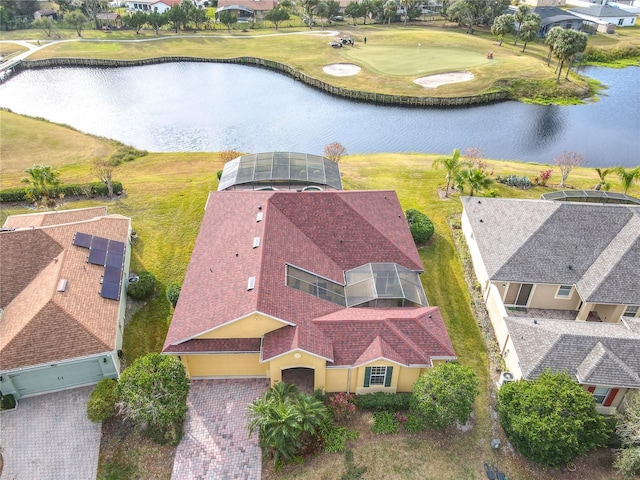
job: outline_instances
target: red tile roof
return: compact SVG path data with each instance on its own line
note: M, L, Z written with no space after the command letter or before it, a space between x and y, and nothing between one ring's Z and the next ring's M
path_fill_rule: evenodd
M87 263L88 250L72 245L74 234L78 231L110 239L127 242L130 228L130 220L119 215L99 216L93 219L67 224L4 232L0 233L0 258L3 280L0 284L0 305L3 309L0 325L0 370L9 370L114 350L120 309L120 302L101 297L99 293L104 267ZM61 279L67 280L66 290L58 293L57 286ZM65 219L73 217L71 212Z
M285 275L287 262L343 284L345 271L370 262L393 262L415 271L422 271L423 267L396 195L393 191L260 192L250 191L226 191L211 193L180 296L164 346L164 352L176 351L183 342L256 311L293 324L265 334L263 345L263 360L269 359L295 349L300 349L335 362L342 361L342 354L336 354L333 328L316 326L312 319L347 310L372 311L374 309L348 309L286 286ZM403 353L382 334L377 334L411 363L416 355ZM247 290L248 278L256 277L255 288ZM368 342L352 360L356 359L374 339L367 334ZM399 332L394 337L408 339L411 335ZM260 247L253 248L254 237L260 237ZM263 221L257 221L258 212L263 215ZM401 309L416 322L407 309ZM382 320L375 324L382 326Z

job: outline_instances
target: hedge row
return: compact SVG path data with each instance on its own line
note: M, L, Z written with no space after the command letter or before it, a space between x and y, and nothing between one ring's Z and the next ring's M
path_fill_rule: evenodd
M102 182L95 182L84 185L76 184L64 184L51 189L51 197L59 197L87 195L91 197L108 195L108 190L107 185ZM28 201L26 194L25 188L9 188L0 190L0 203L20 202L24 202ZM113 190L114 194L118 194L123 191L122 182L113 182Z
M408 411L410 407L411 393L399 393L375 392L377 393L357 395L354 400L357 407L361 409L376 411L387 411L391 412Z

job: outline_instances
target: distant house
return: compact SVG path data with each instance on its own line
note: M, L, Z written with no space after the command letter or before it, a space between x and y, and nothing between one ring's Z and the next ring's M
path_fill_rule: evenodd
M102 28L120 28L122 25L121 16L117 13L98 13L96 16L96 20Z
M246 18L256 15L263 15L267 12L273 10L277 4L277 0L218 0L218 7L216 11L216 20L218 17L218 12L226 10L238 11L239 18ZM252 12L251 16L248 12Z
M568 371L594 395L602 413L612 413L628 389L640 387L640 242L640 206L554 201L464 197L463 202L462 226L500 350L508 369L517 378L533 379L546 368Z
M38 20L42 18L49 18L53 20L58 20L58 13L56 10L52 9L42 9L34 12L33 17L34 15L34 20Z
M347 391L359 394L371 392L409 392L420 374L437 364L456 358L439 309L428 305L420 280L423 267L395 192L390 191L242 191L210 192L201 227L162 352L180 357L191 379L242 377L268 378L272 384L282 381L296 384L303 390Z
M119 215L107 215L105 207L9 216L0 234L0 260L3 280L0 285L0 391L4 394L14 394L17 398L94 384L104 378L117 378L120 371L119 350L122 344L130 254L130 219Z
M637 14L629 12L621 8L614 7L605 3L605 4L569 9L571 13L586 20L597 24L598 31L609 33L614 33L609 26L620 27L634 26L636 23Z
M532 7L554 7L563 6L567 4L566 0L524 0L523 3Z
M541 21L540 28L538 32L538 37L545 37L551 28L557 27L561 27L565 29L571 29L581 31L583 27L583 19L566 11L556 7L546 7L537 7L533 9L533 12L541 16Z
M240 22L244 22L248 21L253 18L255 14L254 10L245 7L237 4L227 5L221 7L216 8L215 16L216 21L220 21L220 14L227 11L236 16L237 20Z
M154 11L159 13L163 13L168 10L174 5L180 5L182 2L182 0L127 0L126 5L127 9L131 11L140 11L146 13L150 13Z

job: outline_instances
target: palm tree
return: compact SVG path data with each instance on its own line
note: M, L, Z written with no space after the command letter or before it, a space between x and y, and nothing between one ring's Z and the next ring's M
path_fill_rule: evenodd
M251 419L248 424L249 436L257 431L259 435L259 443L273 458L275 466L294 461L299 444L299 439L301 431L299 419L295 406L292 402L286 401L281 402L274 399L268 400L264 398L256 400L248 406L248 414Z
M469 186L469 195L473 197L475 192L481 192L484 190L489 188L495 181L489 177L489 175L479 168L467 168L469 169L462 170L458 172L455 178L455 183L461 191L464 191L465 186Z
M607 175L612 172L612 169L607 169L595 168L596 173L597 172L599 179L599 181L594 188L594 190L599 190L604 189L602 190L608 191L610 188L610 184L605 180Z
M469 161L462 161L460 158L460 151L456 147L450 157L443 157L436 159L433 163L433 168L438 168L442 165L446 170L446 178L447 182L445 192L445 196L448 196L450 186L452 181L456 176L462 167L470 165Z
M55 170L49 165L32 165L34 166L25 170L29 177L24 177L21 181L26 184L25 190L27 197L34 202L38 202L44 198L47 205L50 205L51 189L60 184L59 171Z
M518 7L514 15L515 22L517 25L515 32L515 36L514 45L516 45L519 38L521 29L524 22L526 18L530 11L530 7L526 4L522 4L518 6Z
M640 166L628 170L623 167L619 166L613 169L616 174L620 177L625 195L636 180L640 178Z

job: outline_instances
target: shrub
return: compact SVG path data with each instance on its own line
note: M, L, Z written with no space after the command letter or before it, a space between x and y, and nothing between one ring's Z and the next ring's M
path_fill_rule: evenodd
M224 163L233 160L238 157L241 156L241 153L236 151L232 149L228 149L221 151L219 154L220 160Z
M104 421L112 417L115 413L115 407L118 400L117 383L115 379L102 379L95 387L90 396L87 406L87 416L92 422L97 423Z
M178 299L180 294L181 288L180 284L175 282L171 282L166 289L166 296L168 300L175 309Z
M374 423L371 428L374 433L386 435L387 434L397 434L399 429L400 421L395 417L394 413L386 411L379 411L374 413Z
M566 372L552 373L547 369L538 379L531 381L522 380L505 384L500 388L498 398L498 413L502 426L510 441L526 458L543 465L558 466L564 464L585 453L604 444L607 434L607 430L601 416L597 412L593 396L575 382Z
M547 186L547 183L552 174L553 170L549 169L547 170L540 171L539 175L534 179L534 183L537 185L542 186Z
M118 149L114 154L109 157L109 161L114 165L118 165L124 162L129 162L141 157L145 156L149 153L145 150L139 150L132 147L127 146L123 146L118 148Z
M143 272L139 274L139 280L136 282L128 285L128 295L132 298L136 300L144 300L149 298L154 293L155 289L156 278L152 273L148 272Z
M355 403L358 408L373 411L387 411L391 412L408 411L410 406L411 398L411 393L395 393L377 392L372 394L357 395L355 398Z
M0 190L0 202L4 203L15 202L22 202L27 200L26 193L24 188L11 188L7 189Z
M422 431L426 426L426 425L422 417L413 414L409 414L406 418L406 422L404 423L404 427L407 432L412 433L418 433Z
M327 422L321 430L321 434L325 444L325 450L330 453L338 453L346 450L346 444L348 440L357 440L359 436L359 431L351 431L344 427L339 427Z
M79 196L83 195L92 196L108 196L108 186L102 182L93 182L88 184L63 184L51 188L49 192L52 198L61 198L71 196ZM25 188L11 188L9 189L0 190L0 202L4 203L15 202L22 202L29 201L26 193ZM120 194L124 190L121 182L113 181L113 193ZM33 193L39 195L38 191Z
M640 474L640 445L635 447L627 448L623 449L619 452L614 464L614 467L621 471L625 475L629 477Z
M412 411L423 418L427 427L434 429L443 429L456 423L465 424L471 416L478 391L479 380L474 372L470 367L451 362L438 365L430 369L420 376L413 386Z
M354 402L354 395L346 392L338 392L330 397L328 404L329 408L333 415L334 420L339 421L344 421L349 419L356 411L356 406Z
M405 213L413 239L416 244L424 244L431 238L434 232L434 226L431 220L426 215L415 209L408 209Z
M525 176L510 175L502 176L498 175L496 178L496 181L505 185L518 188L525 189L531 188L532 184L529 178Z
M3 396L1 401L0 402L0 410L8 410L12 409L16 407L16 402L15 398L13 394L8 394Z

